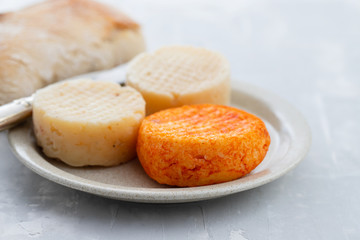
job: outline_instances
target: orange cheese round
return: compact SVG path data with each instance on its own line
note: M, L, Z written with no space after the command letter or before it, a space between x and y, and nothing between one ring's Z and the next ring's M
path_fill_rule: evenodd
M270 142L270 137L263 121L257 117L242 110L227 106L207 104L189 105L160 111L145 118L140 127L137 143L137 151L138 157L146 173L153 179L162 184L178 186L200 186L230 181L241 177L247 174L260 164L267 152Z

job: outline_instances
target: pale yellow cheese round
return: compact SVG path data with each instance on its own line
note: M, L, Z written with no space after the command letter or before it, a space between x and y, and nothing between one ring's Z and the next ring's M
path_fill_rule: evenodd
M230 67L228 61L220 54L203 48L199 48L188 46L167 46L159 49L152 53L143 53L134 58L129 64L127 72L126 84L138 90L143 96L146 102L146 113L149 114L168 108L191 104L199 104L203 103L227 105L230 99Z
M106 82L97 82L85 80L75 80L58 83L47 87L36 92L33 104L33 118L34 130L38 145L42 148L44 153L49 157L58 159L72 166L85 166L89 165L106 166L116 165L132 159L136 157L136 152L135 148L139 126L145 114L145 103L140 93L130 87L122 87L116 83Z

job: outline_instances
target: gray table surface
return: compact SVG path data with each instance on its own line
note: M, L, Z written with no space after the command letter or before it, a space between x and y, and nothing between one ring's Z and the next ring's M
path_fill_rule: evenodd
M143 24L149 51L164 45L175 44L187 44L206 47L223 53L230 61L235 85L237 80L247 81L273 92L290 102L304 114L312 130L313 140L309 154L299 166L278 180L255 189L217 199L195 203L162 205L129 203L103 198L64 187L45 179L30 171L17 160L10 150L5 132L0 134L0 239L197 239L217 239L246 240L265 239L360 239L360 92L360 2L356 0L338 1L293 1L279 0L207 1L125 0L120 2L109 0L104 2L121 8ZM32 0L20 1L10 1L0 0L0 11L12 10L36 2Z

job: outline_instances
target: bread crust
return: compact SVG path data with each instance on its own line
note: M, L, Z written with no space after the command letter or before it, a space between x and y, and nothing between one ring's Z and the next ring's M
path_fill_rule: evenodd
M51 0L31 6L19 11L2 14L0 16L0 105L15 99L32 94L36 90L51 83L84 73L112 68L129 60L139 53L145 50L145 45L139 24L123 13L107 6L90 0Z

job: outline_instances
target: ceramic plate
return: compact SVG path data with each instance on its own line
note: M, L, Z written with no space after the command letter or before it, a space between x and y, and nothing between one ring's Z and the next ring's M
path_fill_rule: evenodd
M36 145L30 121L9 131L8 137L13 151L23 164L38 174L50 180L74 189L110 198L136 202L167 203L196 201L215 198L239 192L260 186L270 182L280 177L295 167L305 157L311 142L311 135L309 127L300 113L282 99L262 89L246 83L237 83L232 89L232 105L252 113L263 119L271 136L271 144L266 157L260 165L248 175L237 180L208 186L184 188L176 188L159 184L148 178L137 159L115 167L106 168L100 167L92 167L76 168L70 167L56 160L46 158Z

